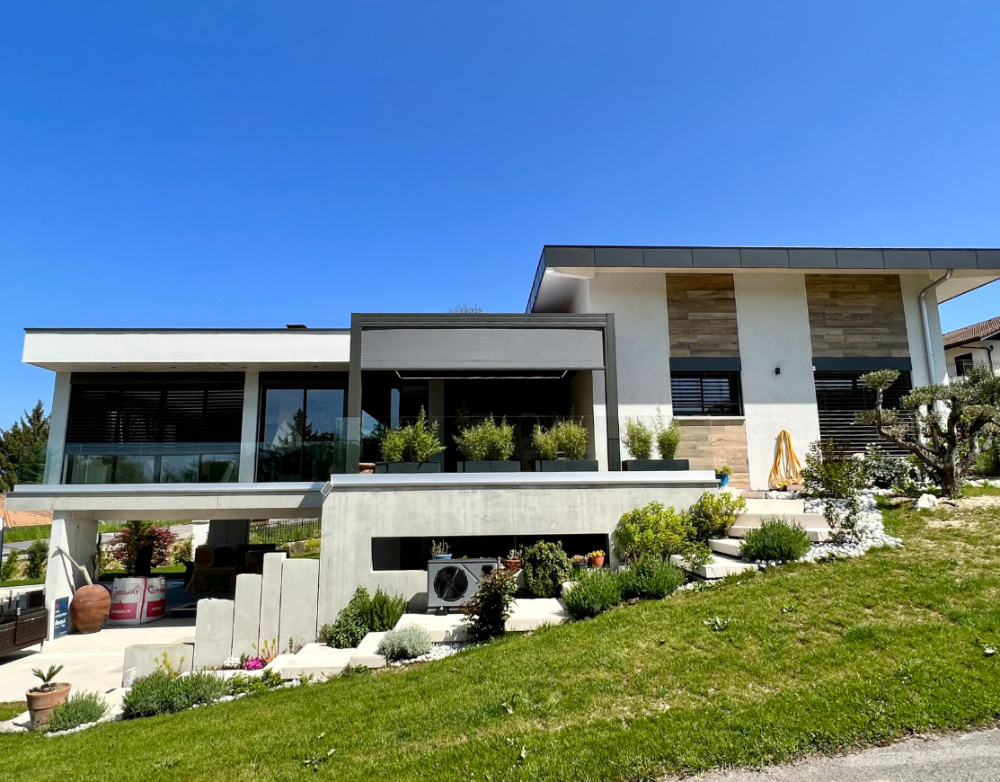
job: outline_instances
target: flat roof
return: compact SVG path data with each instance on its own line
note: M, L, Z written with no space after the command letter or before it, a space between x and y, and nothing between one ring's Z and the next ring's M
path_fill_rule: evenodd
M988 278L975 287L1000 277L1000 248L859 247L789 246L721 246L691 245L632 246L616 245L545 245L540 256L527 307L528 313L534 309L546 271L557 268L586 270L601 269L668 271L699 269L715 271L736 270L777 270L829 272L844 271L874 272L879 271L906 271L961 270L964 276ZM967 291L956 288L955 296Z

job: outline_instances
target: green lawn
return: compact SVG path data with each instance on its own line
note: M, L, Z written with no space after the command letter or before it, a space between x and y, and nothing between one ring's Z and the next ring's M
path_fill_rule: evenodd
M184 564L175 564L161 567L152 568L152 576L182 577L185 570ZM116 577L126 577L125 571L104 571L99 574L98 580L101 582L113 581Z
M981 644L1000 647L999 508L958 512L944 507L928 514L898 509L887 513L892 530L906 540L905 550L879 550L855 561L793 566L712 589L622 608L591 620L514 637L434 663L264 695L169 716L103 726L78 735L49 739L28 735L0 736L5 781L36 781L41 768L49 778L119 780L291 780L312 777L345 780L473 779L478 780L631 780L724 767L782 762L813 752L830 752L887 742L917 731L990 725L1000 719L1000 654L987 657ZM715 616L730 620L726 630L714 633L704 621ZM302 760L326 757L315 773Z
M32 579L24 579L4 581L0 581L0 588L14 587L21 586L44 584L46 579L43 576L42 578Z
M0 702L0 722L6 721L18 716L25 711L27 707L26 702L22 700L13 702Z
M51 533L51 524L20 527L15 527L4 530L3 539L5 544L28 541L41 540L48 540ZM21 556L24 557L24 552L21 552Z

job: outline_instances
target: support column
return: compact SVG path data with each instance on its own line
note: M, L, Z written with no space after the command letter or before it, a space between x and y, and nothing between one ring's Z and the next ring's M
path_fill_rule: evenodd
M444 396L444 381L440 380L429 380L428 399L428 420L432 423L436 421L438 423L439 431L442 435L446 430L444 418L445 403ZM432 457L432 461L444 464L444 453L442 452Z
M67 428L71 386L71 372L58 372L56 376L52 405L50 409L50 423L43 482L47 484L59 484L62 479L62 473L64 458L64 447Z
M245 376L239 471L239 483L255 483L258 428L259 393L259 372L255 370L246 370Z
M54 636L53 622L55 601L60 598L67 598L71 601L75 590L86 583L82 575L61 552L65 551L79 564L87 569L94 579L94 561L97 550L98 526L97 520L75 518L69 514L56 514L53 519L49 544L49 557L46 574L45 591L46 606L49 611L49 621L47 640L52 640ZM68 632L74 632L72 620L67 619Z
M931 378L927 360L919 298L919 293L944 272L931 274L908 274L900 275L900 284L905 316L907 338L912 370L911 383L915 386L947 382L948 372L943 344L936 291L931 291L926 295L928 319L934 353L935 377Z

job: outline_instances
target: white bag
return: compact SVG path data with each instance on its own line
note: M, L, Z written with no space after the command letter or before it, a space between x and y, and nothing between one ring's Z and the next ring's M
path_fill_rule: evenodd
M116 578L113 585L112 602L108 620L108 625L138 625L155 621L164 617L166 600L165 579L161 577L144 578L133 577L131 578Z

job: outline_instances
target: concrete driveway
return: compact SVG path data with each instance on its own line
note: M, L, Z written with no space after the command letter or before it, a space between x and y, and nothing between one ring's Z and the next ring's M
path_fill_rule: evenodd
M812 758L792 765L769 768L762 771L742 771L696 777L697 782L1000 782L1000 730L995 729L938 737L909 739L890 746L870 749L851 755L829 758Z

